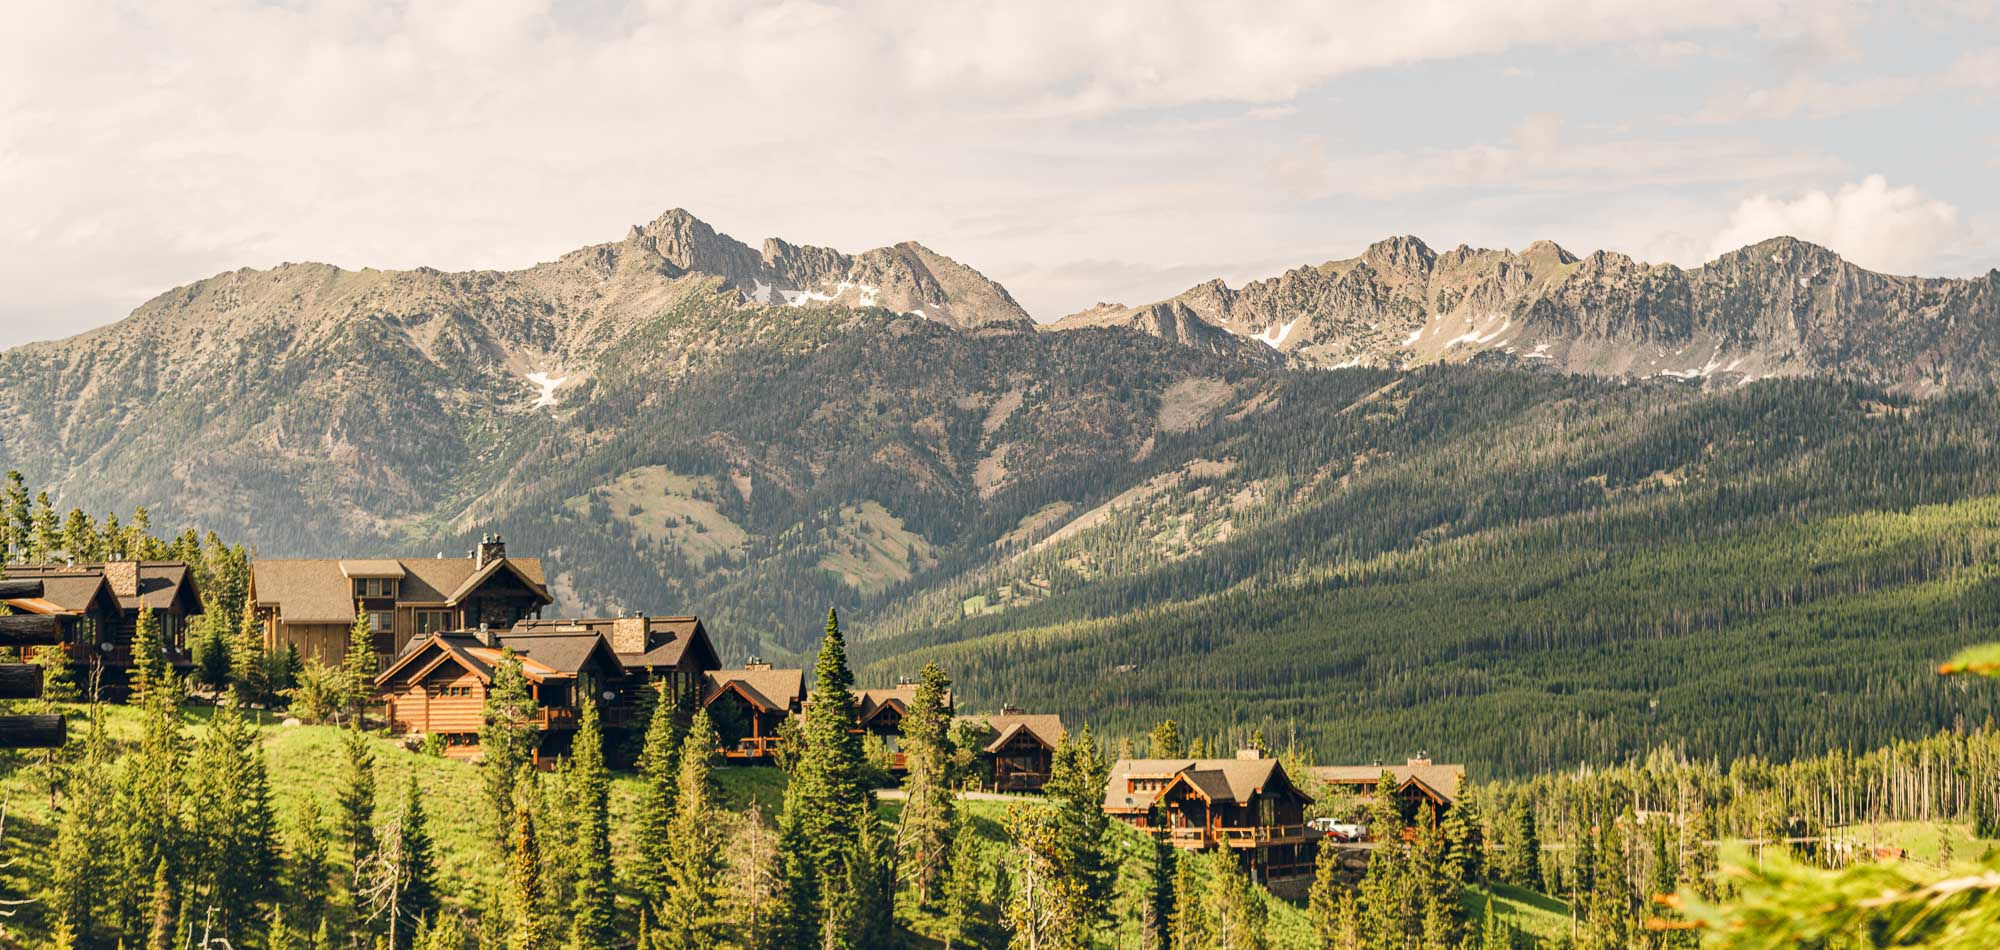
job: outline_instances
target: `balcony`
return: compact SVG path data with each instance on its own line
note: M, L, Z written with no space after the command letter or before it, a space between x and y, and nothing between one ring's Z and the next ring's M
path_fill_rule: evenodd
M564 707L542 707L538 712L536 718L537 724L544 728L572 729L576 727L578 714L576 709Z
M743 761L774 757L781 750L783 740L777 737L747 737L740 740L733 746L725 745L721 751L725 759Z
M1305 825L1244 826L1216 826L1206 827L1195 825L1165 828L1140 828L1164 837L1173 847L1200 850L1216 845L1225 845L1232 848L1252 848L1262 846L1303 843L1306 839Z

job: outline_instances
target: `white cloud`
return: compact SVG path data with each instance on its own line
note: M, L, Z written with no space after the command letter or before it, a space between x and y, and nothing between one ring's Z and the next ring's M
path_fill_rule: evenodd
M1320 237L1308 212L1253 219L1287 194L1268 180L1279 146L1254 132L1174 133L1170 121L1204 111L1247 117L1273 141L1313 118L1301 96L1358 73L1488 56L1520 62L1526 89L1548 50L1659 48L1720 36L1760 35L1772 44L1838 51L1853 40L1853 3L1816 0L1596 0L1271 2L1255 8L1180 0L1023 0L1011 3L619 0L570 5L548 0L212 0L192 4L75 0L10 9L0 40L0 320L0 344L110 319L154 292L225 269L315 258L350 266L508 267L548 258L680 204L750 240L768 233L855 248L916 237L990 272L1033 274L1046 259L1258 260L1273 243ZM1527 136L1498 146L1425 147L1408 131L1367 129L1328 158L1301 162L1291 189L1325 194L1406 195L1458 186L1587 190L1716 180L1721 171L1753 184L1825 166L1819 151L1738 141L1579 143L1557 123L1553 152ZM1067 291L1021 286L1016 294L1061 307Z
M1728 124L1786 119L1801 114L1814 118L1826 118L1895 105L1916 94L1924 85L1924 81L1914 77L1884 76L1842 82L1801 75L1774 86L1758 88L1732 88L1715 95L1691 120L1699 124Z
M1953 85L1986 93L2000 92L2000 46L1963 55L1953 65L1947 74L1947 81Z
M1940 258L1952 255L1969 236L1956 206L1924 194L1913 186L1891 187L1882 175L1871 175L1857 182L1846 183L1834 191L1811 191L1787 199L1761 194L1742 200L1709 246L1709 257L1775 236L1790 236L1825 246L1863 267L1897 273L1918 273L1935 267Z

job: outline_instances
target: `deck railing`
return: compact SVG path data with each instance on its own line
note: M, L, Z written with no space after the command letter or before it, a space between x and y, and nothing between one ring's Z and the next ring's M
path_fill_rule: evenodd
M757 759L775 756L782 746L782 739L775 737L745 737L733 745L725 745L721 751L726 759Z

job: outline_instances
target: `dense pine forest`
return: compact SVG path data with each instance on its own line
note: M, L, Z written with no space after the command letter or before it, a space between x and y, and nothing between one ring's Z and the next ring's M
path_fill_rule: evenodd
M1278 391L1285 419L1244 418L1154 451L1188 478L1091 531L1026 551L983 574L891 611L857 650L864 673L883 677L933 658L962 673L971 696L1088 714L1111 735L1133 735L1163 715L1228 743L1259 729L1340 761L1395 761L1422 748L1506 775L1622 759L1668 743L1701 757L1792 756L1868 748L2000 712L1992 695L1939 682L1928 672L1938 658L1996 634L1994 394L1907 403L1866 388L1820 381L1768 381L1723 392L1441 368L1399 377L1350 371L1298 378ZM1175 552L1175 533L1203 526L1203 502L1237 509L1225 540ZM999 611L960 610L955 597L1009 587L1034 592ZM1289 503L1262 508L1245 493L1283 497Z

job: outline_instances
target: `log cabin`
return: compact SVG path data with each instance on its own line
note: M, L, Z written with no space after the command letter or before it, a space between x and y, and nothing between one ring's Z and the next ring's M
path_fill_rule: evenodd
M725 762L743 764L773 760L782 746L779 730L785 719L802 711L807 691L803 669L774 669L772 665L753 658L742 668L706 672L702 707L709 711L719 737Z
M1246 749L1232 759L1125 759L1114 764L1105 790L1104 811L1117 820L1164 839L1176 848L1197 851L1227 849L1236 855L1244 870L1260 883L1312 874L1316 847L1305 826L1304 811L1315 800L1293 783L1279 762Z
M344 660L352 626L360 615L369 616L376 652L384 663L401 655L409 644L440 632L487 628L502 631L534 617L552 602L539 558L508 556L504 540L488 535L464 558L344 559L258 559L252 563L250 596L264 631L265 649L276 652L295 646L302 657L334 665Z
M880 741L886 756L885 767L892 773L906 772L906 758L900 747L902 738L902 723L916 697L917 683L905 680L893 688L856 690L857 708L857 730ZM947 718L951 715L953 701L950 690L946 690L944 700Z
M1049 778L1055 751L1065 732L1060 716L1052 714L1027 714L1017 707L1005 706L999 715L966 717L959 720L984 731L985 740L979 752L985 783L990 791L1005 793L1039 793Z
M1310 775L1330 790L1358 795L1364 802L1377 793L1380 780L1385 771L1395 780L1395 793L1400 798L1405 819L1414 821L1419 810L1428 809L1438 818L1456 803L1465 772L1464 765L1435 764L1426 755L1418 755L1401 765L1331 766L1311 768Z
M621 665L624 675L605 686L618 694L604 706L607 727L637 726L636 718L662 695L669 705L692 704L701 701L705 674L720 668L719 657L701 620L692 616L625 617L584 619L527 619L513 625L514 634L553 633L591 633L603 638Z
M189 618L203 614L202 598L190 566L178 561L117 561L94 564L27 564L6 566L8 578L43 581L43 595L38 598L19 598L4 602L15 612L57 616L78 684L89 684L92 671L101 671L101 696L107 700L122 700L129 688L133 639L141 610L150 611L157 622L168 661L180 670L191 666L187 641Z
M375 689L393 731L405 735L439 735L449 757L474 758L479 752L479 733L496 666L506 650L515 653L538 707L535 722L543 731L535 761L540 765L568 752L577 721L580 689L600 690L623 676L623 669L600 634L586 632L500 633L491 630L433 633L413 642L375 679Z

